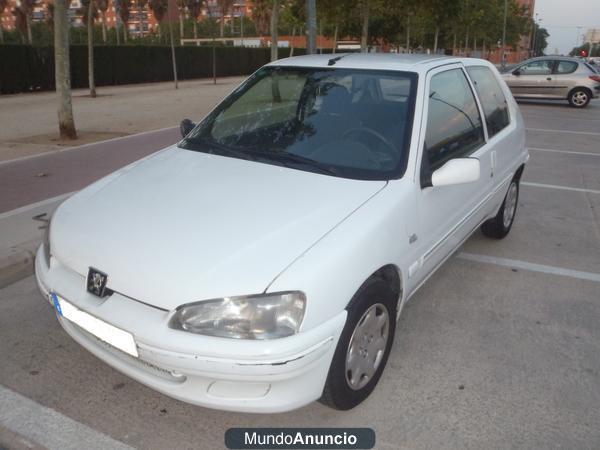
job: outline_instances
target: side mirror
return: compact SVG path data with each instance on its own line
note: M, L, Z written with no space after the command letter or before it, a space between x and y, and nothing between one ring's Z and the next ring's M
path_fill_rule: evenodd
M432 173L431 178L431 182L432 186L437 187L454 185L468 183L476 181L480 178L480 161L475 158L456 158L448 161L441 167Z
M180 132L182 136L182 137L186 137L192 130L196 125L196 124L189 119L185 119L181 121L180 126Z
M520 76L521 75L521 71L520 69L516 69L511 73L516 76Z

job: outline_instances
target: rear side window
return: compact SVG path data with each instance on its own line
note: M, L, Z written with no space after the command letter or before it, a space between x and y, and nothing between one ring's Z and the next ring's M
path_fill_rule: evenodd
M495 76L489 68L481 66L473 66L466 69L473 81L474 85L483 107L488 133L490 138L506 127L510 122L507 100Z
M452 69L435 75L431 78L428 105L428 113L425 146L430 171L436 170L451 159L466 156L473 152L484 143L483 126L474 96L464 73L461 69Z
M578 66L578 63L573 61L558 61L558 63L556 67L556 73L559 74L569 74L575 72Z

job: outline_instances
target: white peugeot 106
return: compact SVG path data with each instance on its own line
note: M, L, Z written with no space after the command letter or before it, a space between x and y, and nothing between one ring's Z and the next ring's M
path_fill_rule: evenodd
M337 409L350 409L362 401L373 391L385 368L401 308L416 290L479 226L488 237L502 238L510 231L515 215L521 174L528 157L522 115L496 69L485 60L444 57L354 54L295 57L266 65L246 80L197 125L183 120L181 142L114 172L71 197L57 209L36 259L36 273L41 290L53 305L63 329L85 348L116 369L150 387L178 399L213 408L253 412L288 411L318 399Z

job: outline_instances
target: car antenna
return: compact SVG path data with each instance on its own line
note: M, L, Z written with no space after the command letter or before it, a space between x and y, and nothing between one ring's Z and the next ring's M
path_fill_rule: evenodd
M336 65L334 64L345 56L348 56L346 55L343 55L329 59L328 64L328 66Z

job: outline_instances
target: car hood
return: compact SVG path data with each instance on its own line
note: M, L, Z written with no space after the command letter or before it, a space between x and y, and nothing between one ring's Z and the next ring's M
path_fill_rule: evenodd
M272 165L197 152L171 147L112 174L74 195L57 209L52 221L51 234L52 253L60 262L83 276L93 267L107 274L109 289L160 308L171 310L184 303L227 296L262 293L276 276L327 233L383 188L387 182L351 180Z

